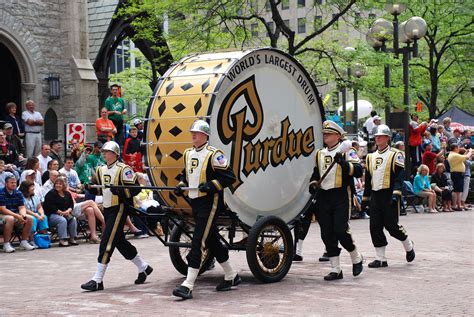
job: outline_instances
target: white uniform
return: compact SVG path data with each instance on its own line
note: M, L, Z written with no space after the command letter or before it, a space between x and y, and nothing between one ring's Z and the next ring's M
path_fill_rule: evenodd
M229 163L223 152L209 145L205 145L200 148L191 148L186 150L184 156L185 158L186 174L188 185L191 188L188 193L188 197L193 199L207 195L205 193L199 192L198 188L200 184L205 183L208 181L206 176L209 159L212 155L211 163L213 169L226 169ZM212 180L213 183L219 190L223 189L217 180Z
M392 184L390 184L391 178L391 173L395 171L395 167L396 165L404 169L404 164L405 158L403 152L398 150L388 147L382 151L377 151L368 155L366 161L367 159L367 169L371 174L371 185L372 191L378 191L384 189L392 188Z
M134 185L136 180L136 176L132 169L127 165L117 161L109 166L105 165L97 168L97 177L102 185ZM113 195L109 188L105 188L103 191L103 205L105 209L110 207L119 205L119 198L117 195ZM125 192L129 191L125 188Z
M322 176L326 171L329 167L333 161L334 157L340 150L342 142L334 147L330 149L326 147L318 151L316 154L317 165L319 169L319 175ZM327 190L342 187L342 168L340 164L336 164L327 175L320 185L321 189ZM360 163L357 153L355 149L351 148L348 152L344 153L343 155L345 159L349 164L350 168L349 175L352 176L354 168L353 165L355 163Z

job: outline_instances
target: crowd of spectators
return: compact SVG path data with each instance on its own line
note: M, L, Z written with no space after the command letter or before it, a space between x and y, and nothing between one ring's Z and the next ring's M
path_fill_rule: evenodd
M19 237L20 247L25 250L34 250L37 246L34 241L34 234L46 234L51 236L52 231L58 237L60 247L77 246L79 222L84 223L87 228L88 240L92 243L99 243L101 230L105 229L105 222L101 207L102 197L90 195L85 186L91 182L95 169L105 163L100 151L105 141L116 140L121 146L124 160L137 172L143 172L141 139L143 135L143 122L139 119L135 119L134 126L130 129L126 141L123 135L123 116L126 112L124 100L117 95L117 88L114 84L111 89L112 95L106 100L106 104L96 122L97 138L93 144L80 144L76 138L70 142L67 156L63 156L63 140L54 140L43 144L41 134L44 121L42 116L35 108L35 103L29 99L25 104L25 110L21 115L17 115L17 105L9 102L6 107L7 113L0 134L0 231L3 231L3 249L7 254L16 251L11 242L13 237ZM136 209L146 210L148 206L155 206L159 203L154 199L151 191L145 190L136 197L135 204ZM128 218L126 223L129 230L139 238L147 237L147 229L139 219ZM146 185L147 175L139 173L140 183Z

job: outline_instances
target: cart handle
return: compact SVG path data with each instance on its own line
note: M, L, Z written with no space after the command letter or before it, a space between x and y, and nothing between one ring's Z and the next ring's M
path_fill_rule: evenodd
M176 187L168 186L148 186L128 185L89 185L90 188L98 188L103 189L107 188L114 189L141 189L158 190L163 191L172 190L176 190ZM181 187L182 190L186 190L197 189L199 188L189 187Z

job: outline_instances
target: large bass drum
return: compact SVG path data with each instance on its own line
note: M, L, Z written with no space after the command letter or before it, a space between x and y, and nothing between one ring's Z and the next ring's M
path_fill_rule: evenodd
M312 80L300 64L292 57L278 50L266 48L255 50L191 55L174 64L160 80L148 109L145 131L147 147L146 162L150 179L155 186L173 186L177 184L179 175L183 170L183 151L192 145L189 129L195 118L202 117L210 123L211 130L210 145L222 149L230 161L231 166L237 177L237 181L225 191L225 200L230 209L236 212L242 222L251 227L260 216L277 216L289 223L309 207L311 198L307 188L314 164L314 150L322 146L322 130L323 110L320 97ZM185 198L175 196L172 191L163 191L159 193L163 203L180 211L189 212L190 206Z

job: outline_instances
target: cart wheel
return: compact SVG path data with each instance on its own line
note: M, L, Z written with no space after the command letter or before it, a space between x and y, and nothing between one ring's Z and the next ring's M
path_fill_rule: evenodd
M188 266L186 257L190 251L190 248L178 247L174 247L170 246L169 249L170 258L173 265L178 272L185 276L187 275ZM186 235L180 228L186 225L182 222L178 225L175 225L170 234L169 242L174 242L191 243L191 238ZM199 275L212 268L214 264L214 257L210 255L208 250L206 249L205 253L205 257L204 264L199 271ZM189 226L186 226L186 230L192 235L193 231L192 230L193 228Z
M283 220L275 216L267 216L258 220L251 228L247 242L246 249L247 261L250 269L255 277L259 280L265 283L277 282L284 278L291 267L293 255L293 241L290 229Z

